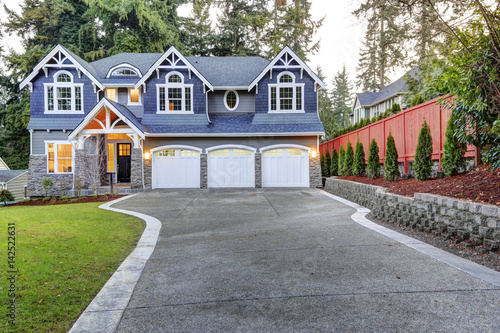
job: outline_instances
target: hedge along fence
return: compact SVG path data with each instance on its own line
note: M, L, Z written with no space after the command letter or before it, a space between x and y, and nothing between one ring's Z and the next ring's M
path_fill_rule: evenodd
M339 152L340 146L346 147L349 140L353 146L359 140L363 145L366 158L368 158L370 139L375 138L379 147L379 153L380 161L383 165L385 157L387 137L391 131L394 138L398 154L398 162L403 163L404 167L404 173L408 173L408 162L414 161L415 153L419 134L424 118L430 127L431 134L433 141L433 147L432 160L439 160L439 170L441 170L441 160L443 156L443 147L445 139L445 134L448 121L451 115L451 109L446 109L437 103L439 97L434 99L402 111L401 112L352 132L346 134L320 144L319 148L320 154L325 154L327 148L331 153L334 148ZM471 146L467 146L467 151L464 157L474 157L477 166L477 152L475 147Z

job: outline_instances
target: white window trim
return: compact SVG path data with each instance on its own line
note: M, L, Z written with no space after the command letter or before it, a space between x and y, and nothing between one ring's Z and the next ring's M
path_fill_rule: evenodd
M71 72L65 70L61 70L56 72L53 76L54 83L44 83L44 114L84 114L84 89L83 91L84 84L74 83L74 77ZM72 110L57 110L58 105L57 100L57 87L71 87L71 102ZM81 110L77 111L75 108L75 87L80 87L81 97ZM53 87L53 100L54 110L48 110L48 100L47 96L49 87ZM66 74L70 76L72 82L63 83L59 82L55 82L56 78L61 74Z
M296 77L293 73L286 71L280 73L277 77L277 83L268 84L268 113L305 113L304 96L305 92L304 91L305 83L295 83ZM293 88L292 106L292 110L281 110L280 107L279 89L282 88ZM301 97L301 102L302 108L299 110L297 110L296 105L296 87L300 87L302 92ZM272 86L276 88L276 110L271 110L271 90ZM280 78L284 75L289 75L293 78L293 82L287 83L279 83Z
M111 68L108 72L106 76L106 78L109 78L111 76L125 76L132 77L137 76L142 77L142 75L139 69L129 64L122 63ZM115 71L123 68L129 69L137 73L134 75L128 75L118 74L114 74Z
M178 72L174 71L169 73L165 77L165 84L157 84L157 114L194 114L194 107L193 84L184 84L184 75ZM167 109L169 105L168 94L168 88L181 88L182 96L181 100L182 110L172 111ZM191 96L190 103L191 111L186 111L185 100L185 88L189 88L191 91ZM165 111L160 110L160 88L165 88ZM168 83L168 78L173 75L178 75L181 79L181 83Z
M224 95L224 100L223 100L225 108L229 111L234 111L238 108L239 104L239 95L237 91L235 90L227 90ZM230 92L234 92L236 97L236 102L234 107L232 108L231 109L227 103L227 96Z
M128 100L126 101L128 101L127 105L131 105L133 106L138 105L142 105L142 90L141 88L135 89L133 87L129 87L127 90ZM139 102L131 102L130 90L132 89L140 91L139 92Z
M46 168L47 174L73 174L75 166L75 149L71 142L67 141L56 140L52 141L44 140L45 146L45 154L47 157L47 166ZM71 145L72 149L72 172L58 172L57 146L57 145L61 144L67 144ZM54 172L52 173L49 172L49 158L48 145L50 144L54 144Z

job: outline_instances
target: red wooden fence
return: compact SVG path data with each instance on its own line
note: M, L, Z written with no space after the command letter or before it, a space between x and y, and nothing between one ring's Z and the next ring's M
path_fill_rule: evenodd
M341 145L346 149L349 140L354 150L358 139L363 145L367 162L371 139L374 137L379 147L379 152L380 162L383 163L385 159L386 143L387 136L391 132L394 138L399 158L399 162L403 162L405 173L408 173L408 162L414 160L418 137L424 118L430 127L431 134L433 141L433 149L432 160L439 160L439 166L441 170L441 159L443 155L443 146L445 139L445 135L447 124L451 114L451 110L443 107L437 103L438 98L432 100L402 111L400 113L391 116L357 130L320 144L319 148L320 154L325 154L327 149L332 152L334 147L338 152ZM476 148L468 145L465 157L476 157Z

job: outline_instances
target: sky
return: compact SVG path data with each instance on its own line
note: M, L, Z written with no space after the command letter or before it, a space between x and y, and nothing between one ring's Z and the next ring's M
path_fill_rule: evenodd
M349 0L312 0L311 12L313 19L317 20L326 15L323 25L319 30L316 36L320 41L320 49L317 54L309 56L308 66L315 71L318 65L322 66L323 71L327 78L325 82L330 90L332 86L331 82L336 73L342 70L342 67L345 65L350 78L354 83L356 72L355 72L365 31L365 24L357 21L351 13L355 8L357 1ZM18 51L23 49L18 39L14 36L5 36L2 44L8 48L12 48ZM19 4L22 0L8 0L7 4L9 8L15 8L19 9ZM393 80L398 78L403 74L402 70L388 76ZM3 6L0 10L0 17L4 17ZM354 92L360 92L360 90L354 85ZM187 10L182 10L178 13L181 15Z

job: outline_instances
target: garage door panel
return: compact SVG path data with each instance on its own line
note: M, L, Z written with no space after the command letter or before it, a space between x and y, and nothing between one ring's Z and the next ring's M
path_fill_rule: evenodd
M153 188L200 188L200 160L199 153L195 151L183 149L171 149L157 152L153 155Z
M208 160L208 187L255 187L255 159L254 154L250 151L242 149L222 149L210 152Z
M309 187L309 159L307 150L294 148L281 148L265 151L264 152L262 158L262 167L263 187Z

